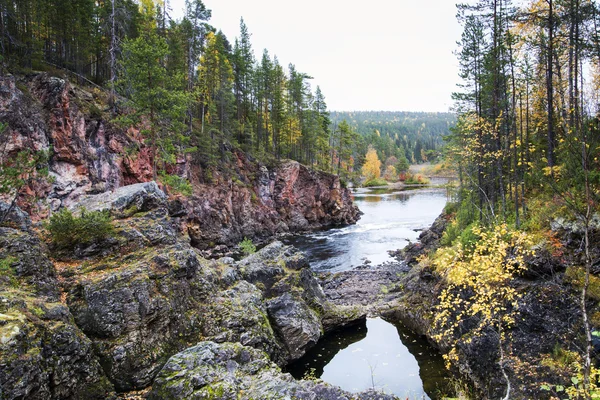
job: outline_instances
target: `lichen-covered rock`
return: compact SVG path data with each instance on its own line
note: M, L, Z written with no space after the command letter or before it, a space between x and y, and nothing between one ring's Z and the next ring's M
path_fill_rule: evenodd
M60 302L58 283L53 265L46 255L46 248L32 232L11 228L1 227L0 232L0 399L103 399L111 396L113 388L104 375L99 363L94 354L91 342L74 323L72 315L66 305ZM21 215L22 211L16 210L16 215ZM28 228L28 224L16 225Z
M349 393L323 382L307 381L296 381L288 374L284 374L261 351L234 343L217 344L206 340L173 356L161 371L156 380L149 398L153 400L186 399L218 399L223 400L256 399L340 400L365 400L370 399L391 400L397 397L373 392Z
M59 295L58 284L53 264L48 258L46 248L36 236L29 232L11 228L0 227L0 259L4 266L4 270L0 272L0 283L9 286L12 284L19 286L23 284L27 285L27 291L37 295L45 296L53 300L57 300Z
M320 320L314 311L304 302L294 298L290 293L286 293L281 296L268 301L267 306L268 312L274 328L283 342L289 353L290 360L294 360L300 358L305 352L316 344L323 332L323 328Z
M24 212L17 206L8 204L9 203L0 202L0 226L14 228L23 231L29 231L31 227L31 221L28 214Z
M271 324L281 342L284 353L273 359L282 365L300 357L310 348L314 346L323 333L354 323L365 318L366 312L354 306L344 307L338 306L328 301L314 273L310 268L305 254L291 246L287 246L280 242L276 241L235 264L240 278L253 283L262 290L267 306L268 313Z
M211 299L208 307L209 311L204 317L203 330L204 337L219 343L226 342L236 342L265 351L274 361L282 363L287 360L284 356L284 350L280 344L270 323L262 292L252 284L246 281L240 281L229 289L219 293Z
M260 284L267 292L281 279L286 275L285 269L298 270L309 266L308 261L305 254L297 250L278 241L275 241L257 252L248 256L239 262L237 265L243 279L255 284Z
M134 184L121 187L111 192L106 192L96 195L89 195L83 196L70 208L74 210L84 209L88 211L102 211L106 210L110 211L112 215L118 218L128 217L140 212L146 212L161 207L168 208L167 197L164 192L160 190L155 181Z
M188 246L179 243L175 245L140 250L121 256L99 260L82 268L81 273L70 278L73 282L69 292L68 302L77 323L96 346L96 350L109 377L117 389L122 391L143 388L151 384L153 378L169 356L201 338L204 307L215 288L212 275L207 262L203 260Z

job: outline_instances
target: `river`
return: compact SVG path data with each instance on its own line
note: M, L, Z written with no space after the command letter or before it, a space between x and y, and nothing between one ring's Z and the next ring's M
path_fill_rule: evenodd
M336 332L324 338L300 360L289 367L288 371L297 378L312 376L354 392L374 388L409 399L441 399L451 394L451 385L441 355L423 339L400 324L392 324L379 318L369 318L365 323ZM306 252L314 270L320 272L335 272L347 270L366 263L376 265L392 261L387 251L404 247L410 241L416 241L421 230L429 227L441 212L447 201L447 190L440 187L414 188L359 188L354 193L355 202L364 214L356 225L290 238L287 242Z
M351 269L366 262L376 265L392 260L387 251L404 247L410 241L416 241L420 230L429 227L441 212L447 201L447 193L445 188L435 187L425 188L359 188L354 193L355 203L364 214L355 225L290 238L286 242L306 252L315 271L325 271L336 272Z

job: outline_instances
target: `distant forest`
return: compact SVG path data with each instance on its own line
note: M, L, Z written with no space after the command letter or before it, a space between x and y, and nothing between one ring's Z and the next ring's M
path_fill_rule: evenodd
M362 147L359 151L362 155L366 153L365 147L372 145L377 151L379 158L385 160L392 156L399 158L404 154L409 163L420 163L428 161L433 161L439 156L439 151L443 145L443 137L450 134L450 128L456 123L456 115L452 113L379 111L354 111L350 112L331 112L330 118L334 127L345 119L354 131L355 130L363 140Z

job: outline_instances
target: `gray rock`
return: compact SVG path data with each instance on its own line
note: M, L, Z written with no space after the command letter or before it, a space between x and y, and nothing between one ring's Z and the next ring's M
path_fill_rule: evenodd
M130 216L140 212L148 211L162 206L168 210L167 198L164 192L159 189L157 183L153 181L120 187L113 192L106 192L95 195L82 196L77 203L69 207L73 212L84 208L89 211L98 211L109 210L115 216L120 218Z
M11 276L19 280L19 283L30 285L31 290L36 294L46 296L54 300L58 299L59 293L54 267L46 254L47 250L43 243L35 236L30 232L4 227L0 227L0 260L10 262L9 269L0 275L0 285L10 285Z
M0 226L5 227L9 227L24 231L30 230L31 226L31 221L28 214L24 212L18 207L15 205L11 207L11 205L0 201Z
M205 319L203 323L203 336L217 342L236 342L265 351L274 360L281 363L285 362L285 354L277 339L269 321L265 304L262 297L262 292L253 285L245 281L240 281L233 287L216 295L210 302L209 310L205 315Z
M296 381L288 374L283 374L267 357L263 352L234 343L217 344L213 342L200 342L195 346L187 349L171 358L158 375L148 399L152 400L189 399L218 399L222 400L271 399L324 400L365 400L370 399L391 400L397 397L371 392L349 393L328 384L316 381Z
M80 276L75 276L68 298L68 303L77 323L96 346L97 352L106 370L107 374L118 390L124 391L144 388L149 385L168 357L200 338L209 296L215 291L214 277L204 261L188 246L180 244L150 249L142 249L123 257L117 256L113 259L103 259L88 265L88 271ZM92 280L86 276L88 272L94 272Z
M279 241L275 241L257 252L248 256L238 263L238 268L243 278L248 281L255 284L260 283L267 291L271 289L275 283L285 276L285 268L292 270L299 270L303 268L309 267L308 261L305 254L291 246L287 246Z
M293 360L300 358L305 352L316 344L321 336L323 329L320 319L316 314L305 302L294 299L290 293L286 293L279 297L268 301L267 308L273 327L281 338L289 353L290 359Z
M73 317L69 311L59 300L59 289L54 266L46 254L47 249L31 232L4 227L0 227L0 260L10 260L5 270L0 273L0 399L59 399L76 398L103 399L109 397L114 389L104 375L99 363L93 352L92 343L73 322ZM17 208L15 215L21 215Z

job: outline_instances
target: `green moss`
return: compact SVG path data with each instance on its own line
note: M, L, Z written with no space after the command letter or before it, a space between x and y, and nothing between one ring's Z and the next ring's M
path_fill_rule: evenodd
M39 318L43 318L45 316L45 312L44 311L41 307L37 306L31 306L30 308L29 306L29 311L33 314Z
M13 266L18 260L14 257L11 256L0 259L0 282L5 281L10 287L15 289L19 287L19 280L16 275L16 272Z
M218 384L206 386L203 390L205 393L207 397L204 397L208 400L218 400L223 398L225 394L225 390L223 382Z
M565 281L569 283L575 287L579 290L581 290L585 281L585 269L582 267L570 266L566 271L564 277ZM589 285L587 291L587 297L593 300L600 301L600 278L590 274L589 279Z

